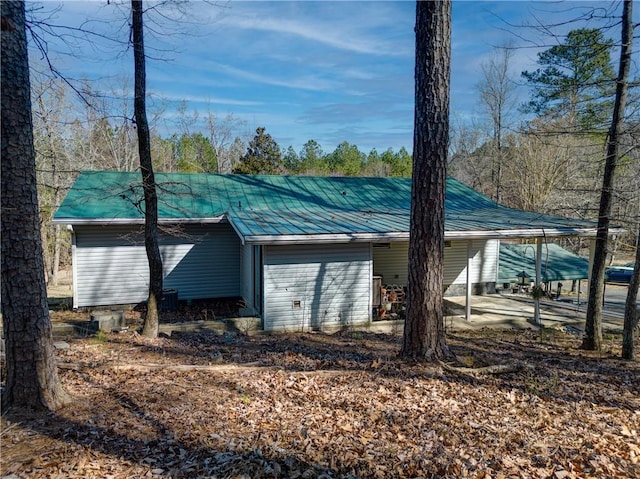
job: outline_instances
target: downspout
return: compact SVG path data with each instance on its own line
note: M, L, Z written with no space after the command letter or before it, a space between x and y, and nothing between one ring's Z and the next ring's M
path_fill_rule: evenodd
M77 269L76 239L75 232L72 225L67 225L67 230L71 233L72 247L71 246L72 259L72 307L74 310L78 308L78 291L77 276L78 278Z

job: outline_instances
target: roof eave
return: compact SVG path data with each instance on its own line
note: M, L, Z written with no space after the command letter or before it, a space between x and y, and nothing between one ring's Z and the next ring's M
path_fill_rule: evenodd
M362 242L404 241L409 240L409 232L387 232L385 233L355 233L292 235L248 235L243 237L243 243L247 244L262 245L272 245L318 243L339 243Z
M338 243L361 242L409 241L409 232L397 232L374 233L330 234L288 235L240 235L244 244L267 245L302 244L309 243ZM488 239L524 238L580 236L585 237L595 237L597 228L537 228L535 229L522 229L487 231L478 230L474 231L455 231L445 232L445 240ZM620 228L611 228L609 234L619 234L625 231Z
M113 218L109 219L103 218L54 218L52 224L70 225L137 225L144 224L144 218ZM214 224L228 221L225 214L220 216L205 218L160 218L158 221L159 224Z
M580 228L566 227L564 228L540 228L484 231L482 230L468 231L453 231L445 232L445 239L497 239L516 238L527 239L525 238L578 236L583 237L595 237L597 233L597 227L586 227ZM620 234L626 231L621 228L615 227L608 230L610 235Z

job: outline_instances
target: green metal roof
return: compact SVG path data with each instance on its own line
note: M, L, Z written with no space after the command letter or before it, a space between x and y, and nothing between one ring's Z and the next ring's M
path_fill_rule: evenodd
M555 244L543 244L541 258L541 275L543 283L549 281L583 279L588 278L588 260L572 253ZM524 271L528 278L535 279L535 267L536 245L511 244L501 243L499 257L499 267L498 282L520 282L519 274Z
M410 219L411 178L330 177L156 173L156 179L159 202L159 219L165 222L208 222L228 220L245 242L254 243L312 241L408 239ZM445 231L447 238L488 237L523 237L594 234L596 223L521 211L500 206L481 194L452 178L447 178ZM87 171L80 174L53 219L57 223L73 224L140 223L143 219L143 198L140 174L135 172L111 172Z

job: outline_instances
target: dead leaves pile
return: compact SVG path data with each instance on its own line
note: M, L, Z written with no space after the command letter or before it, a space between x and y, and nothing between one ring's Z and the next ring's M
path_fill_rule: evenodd
M607 356L577 351L578 339L558 334L543 339L532 331L487 331L450 334L448 341L464 365L477 367L518 362L527 366L519 371L496 375L460 373L456 368L411 363L397 359L398 337L353 332L333 335L311 334L251 337L202 331L150 341L131 333L109 336L106 342L79 339L58 353L64 387L76 398L73 404L54 414L35 417L7 416L2 423L2 478L9 479L28 477L101 478L361 478L421 477L524 478L640 477L640 364L617 360L614 342Z

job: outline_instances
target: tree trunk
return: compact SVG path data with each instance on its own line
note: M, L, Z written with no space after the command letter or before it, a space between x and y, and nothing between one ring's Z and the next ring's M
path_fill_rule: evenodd
M6 381L2 396L2 409L55 410L69 400L59 380L55 361L45 283L42 244L39 221L28 60L25 24L25 4L20 1L2 1L1 6L1 144L2 171L1 180L1 280L1 295L6 352Z
M637 306L638 291L640 286L640 226L639 226L636 239L636 251L634 271L629 285L625 303L625 310L623 332L622 355L623 359L631 360L635 360L635 347L634 342L636 338L636 332L640 322L640 313Z
M409 268L407 312L401 356L431 361L448 358L452 355L445 341L443 303L444 216L446 173L449 132L450 31L451 27L451 4L449 0L424 2L418 0L416 10L416 28L415 102L411 224L409 251Z
M162 296L163 280L162 261L158 240L158 219L156 186L151 156L150 133L146 113L146 81L145 58L143 34L143 9L142 0L132 0L132 24L135 67L135 95L134 106L138 140L139 158L143 185L145 209L145 245L149 266L150 280L146 314L142 334L147 337L157 337L159 330L159 306Z
M589 292L584 339L581 346L583 349L600 351L602 346L602 317L604 290L604 275L609 237L609 230L612 205L614 175L619 156L618 140L623 128L624 116L628 86L628 79L631 60L631 54L633 33L632 22L632 0L625 0L623 5L622 24L622 41L613 115L607 141L604 175L600 202L596 240Z

